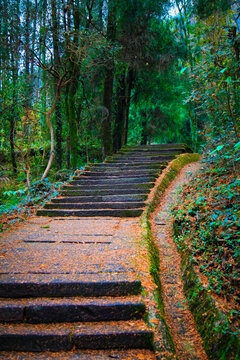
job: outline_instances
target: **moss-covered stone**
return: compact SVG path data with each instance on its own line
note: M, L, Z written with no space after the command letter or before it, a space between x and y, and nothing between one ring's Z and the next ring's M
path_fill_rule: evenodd
M155 191L153 199L149 204L147 211L152 212L153 212L156 207L160 202L163 194L170 184L175 178L183 167L188 164L194 162L198 161L200 159L200 155L196 153L192 154L183 154L177 157L177 159L173 160L170 165L170 166L167 171L161 182Z
M152 201L149 202L145 211L142 217L143 241L146 242L148 249L150 264L150 273L156 286L156 299L158 304L158 308L160 313L160 320L162 324L162 329L165 333L165 337L167 341L168 345L168 350L170 350L175 357L175 351L174 344L172 339L171 334L165 319L164 308L161 287L161 283L159 274L160 270L160 265L159 252L151 233L151 229L149 221L149 217L150 213L154 211L157 206L160 202L163 194L170 184L178 174L183 167L188 164L200 160L200 154L184 154L179 156L171 162L169 167L166 172L159 186L156 189Z
M191 253L183 237L179 235L180 233L180 229L177 223L174 223L174 233L177 238L178 248L181 255L182 263L182 269L184 286L184 290L189 303L190 310L192 311L199 332L203 340L205 349L210 359L215 360L235 360L240 359L240 340L237 334L232 333L227 324L224 314L216 302L210 295L208 291L201 282L194 269L194 264L191 257Z
M171 360L176 359L176 353L174 345L171 334L165 319L161 284L159 276L160 266L159 252L151 233L151 229L149 221L149 213L145 211L141 219L141 223L143 231L142 234L142 241L145 243L148 250L150 267L149 272L153 280L156 285L156 289L152 292L151 296L156 303L157 311L151 308L151 312L155 312L148 317L147 322L157 331L161 330L161 338L162 336L161 344L155 341L154 344L155 350L161 352L163 348L166 353L164 358L167 360ZM156 318L160 325L159 328L156 324Z

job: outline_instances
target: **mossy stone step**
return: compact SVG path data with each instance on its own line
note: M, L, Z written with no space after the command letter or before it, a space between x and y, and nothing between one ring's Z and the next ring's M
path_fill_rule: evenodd
M119 164L119 166L126 164L132 165L136 165L135 166L139 164L144 165L155 164L159 165L163 162L167 162L172 160L176 157L174 155L170 155L166 156L164 155L160 157L159 157L156 159L151 160L145 157L137 159L128 159L127 157L122 159L116 159L114 158L110 160L106 160L105 162L106 164L110 164L114 163L115 164Z
M137 319L141 319L145 311L145 306L140 297L133 297L86 299L82 298L62 298L58 299L54 298L20 299L15 300L11 299L0 300L0 322L7 322L12 323L16 322L33 323L33 324L42 323L82 322L115 321Z
M15 325L3 324L0 325L0 351L31 351L35 352L46 351L51 351L70 350L74 347L78 349L103 349L126 348L141 348L152 349L153 333L147 327L143 321L138 320L136 321L131 321L131 324L121 321L115 322L93 323L67 323L55 325L56 324L42 324L38 325L26 324L13 324Z
M131 194L129 195L138 194L145 194L149 193L150 189L146 188L140 189L134 189L127 187L128 188L120 189L112 189L84 190L63 190L61 193L62 196L86 196L90 195L91 196L108 195L112 195Z
M141 282L136 279L136 275L133 273L99 273L95 274L11 274L1 275L0 284L0 297L5 298L41 297L74 297L78 296L85 297L91 297L112 296L116 297L121 296L136 295L141 292Z
M146 205L145 204L144 202L107 202L103 203L103 202L82 203L73 202L71 203L69 199L69 203L65 202L61 203L50 203L46 204L44 208L47 209L130 209L135 208L133 209L142 208Z
M128 151L126 152L133 151L160 151L164 149L172 149L187 150L191 150L186 144L182 143L173 143L169 144L161 144L143 145L128 145L123 147L118 151Z
M138 217L142 214L143 210L144 209L87 209L83 210L71 209L67 210L61 209L43 209L37 211L37 215L39 216L58 217L70 216L83 217L107 216L116 217Z
M95 191L96 190L100 190L98 191L104 190L125 189L127 185L129 189L148 189L153 187L154 186L154 182L144 183L140 182L132 183L102 183L98 184L94 183L87 183L79 184L74 182L73 185L71 182L69 185L63 186L62 190L71 191L86 190L86 189L90 191L91 190Z
M115 155L112 156L116 156L127 155L134 156L148 156L162 154L160 155L166 154L170 154L181 153L185 152L185 149L183 148L177 147L173 147L171 148L155 148L138 149L136 148L135 150L131 149L127 150L121 150Z
M74 175L73 180L77 179L86 178L92 178L103 176L101 177L108 178L117 177L121 178L130 177L135 177L156 176L160 174L161 173L161 169L152 169L142 170L136 169L138 170L134 170L128 169L130 170L120 171L117 170L113 171L107 171L101 170L103 171L85 171L80 174L81 175L75 176Z
M134 155L128 154L120 156L115 155L106 159L107 163L109 161L115 161L115 160L124 162L127 161L137 161L135 162L144 161L164 161L165 158L170 158L172 159L177 155L181 154L181 152L177 152L177 153L164 154L160 154L158 153L154 155L152 154L147 154L149 155L144 154L136 156L134 153Z
M93 171L104 171L102 170L109 171L117 171L119 172L127 170L149 170L147 169L155 170L153 169L158 170L166 167L167 166L167 162L163 162L151 163L140 162L136 164L128 163L121 163L123 164L117 163L108 163L94 164L90 166L90 170Z
M114 185L123 184L135 184L146 183L151 182L155 180L155 177L151 176L147 176L137 177L137 178L133 176L132 177L114 178L107 179L104 177L100 179L85 178L81 178L76 180L73 180L69 183L72 185L85 184L89 185L105 184L116 184Z
M142 202L146 200L147 198L147 194L142 194L138 195L138 194L134 195L130 194L121 194L119 195L113 195L93 196L79 196L63 197L59 197L51 200L52 203L74 203L72 202L80 203L84 203L97 202L95 203L104 202L123 202L121 203L128 202Z

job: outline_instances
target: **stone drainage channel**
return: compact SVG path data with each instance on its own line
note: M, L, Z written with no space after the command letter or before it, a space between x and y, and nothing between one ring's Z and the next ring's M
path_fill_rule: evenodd
M151 231L156 245L159 251L159 257L160 269L159 274L162 290L163 302L166 320L171 332L177 355L179 359L194 360L206 360L207 356L203 347L201 338L197 331L193 317L187 306L187 301L184 295L183 284L181 278L181 259L173 239L172 228L172 222L171 207L175 204L179 191L183 185L187 184L200 167L199 163L186 165L170 186L166 190L160 203L155 210L150 216Z

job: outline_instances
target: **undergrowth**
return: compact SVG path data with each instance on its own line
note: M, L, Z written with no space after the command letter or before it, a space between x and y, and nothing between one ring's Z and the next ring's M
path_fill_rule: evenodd
M239 299L240 251L240 224L239 217L240 213L239 208L240 203L239 192L240 189L239 152L240 143L236 143L230 150L223 145L210 149L203 160L202 167L197 177L190 182L184 189L178 202L173 209L173 213L179 233L176 237L177 246L181 246L183 240L187 244L191 254L192 260L203 281L206 285L208 292L216 297L221 305L226 317L225 328L221 329L223 333L229 331L235 334L239 333L240 297Z
M51 174L50 178L47 178L43 181L32 179L30 188L27 187L24 174L20 175L16 178L7 177L1 174L0 179L0 232L4 231L17 222L26 220L30 215L34 214L38 206L43 204L59 194L60 188L64 185L66 181L70 181L73 175L73 171L67 170L62 170L62 171Z

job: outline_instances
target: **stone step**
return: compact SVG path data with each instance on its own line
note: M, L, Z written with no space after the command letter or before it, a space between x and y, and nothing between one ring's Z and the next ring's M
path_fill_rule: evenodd
M48 352L46 351L41 353L31 352L0 352L0 359L3 360L63 360L109 360L113 359L124 360L141 360L139 359L148 360L157 360L157 358L153 351L145 349L141 349L119 350L74 350L67 352L63 351L59 352Z
M112 217L138 217L142 214L143 210L144 209L95 209L77 210L71 209L67 210L57 209L42 209L37 211L37 216L59 217L71 216L76 217L94 217L101 216L105 217L109 216Z
M157 177L161 172L161 170L157 170L153 169L153 170L150 169L146 171L140 170L135 170L117 171L86 171L81 174L81 175L72 177L74 181L75 180L86 178L96 178L100 177L109 178L120 178L133 177L133 176L136 178L140 177L147 176Z
M142 208L146 205L145 204L144 202L110 202L102 203L104 202L80 203L75 202L71 203L69 200L69 203L65 202L61 203L62 202L56 203L50 203L46 204L44 208L47 209L130 209L135 208L133 209Z
M58 299L54 298L20 299L0 299L0 322L6 322L11 323L16 322L37 324L38 323L51 323L74 322L88 322L129 320L142 318L145 312L145 306L140 296L136 296L132 297L84 299L85 298L62 298Z
M100 179L85 178L81 178L76 180L73 180L69 183L72 185L84 184L88 185L107 184L115 185L124 184L140 184L144 183L153 182L155 179L155 177L151 176L142 177L144 176L140 177L136 177L138 178L132 177L124 178L118 179L120 178L113 178L107 179L104 177Z
M150 189L146 188L142 189L134 189L127 187L129 188L121 189L112 189L84 190L64 190L61 192L61 196L89 196L87 195L93 196L118 195L125 194L123 195L130 194L130 195L137 194L145 194L149 193Z
M153 187L154 186L154 182L144 183L141 182L137 183L116 183L102 183L98 184L93 182L82 183L74 182L64 186L61 188L66 191L74 191L89 190L87 191L94 190L92 191L100 190L98 191L105 190L112 190L117 189L115 190L125 189L127 185L129 191L131 188L132 190L137 189L148 189Z
M145 157L137 159L128 159L127 157L123 157L122 159L113 158L112 160L106 160L105 163L107 164L116 163L114 164L119 164L120 167L122 163L123 164L129 164L134 165L136 166L137 164L142 165L147 165L156 164L160 165L163 162L167 162L172 160L176 157L173 155L161 155L163 156L159 157L156 159L151 160Z
M147 198L147 194L142 194L138 195L138 194L134 195L126 194L114 195L92 196L81 196L63 197L59 197L51 200L52 203L82 203L97 202L95 203L104 202L133 202L142 202L146 200Z
M149 170L147 169L158 170L164 168L167 166L167 162L158 162L150 163L140 162L138 163L133 163L135 164L129 163L107 163L91 164L90 166L90 170L93 171L103 170L112 171L117 171L134 170Z
M143 145L127 145L122 148L119 151L160 151L164 149L178 149L183 151L184 150L188 149L188 147L186 144L176 143L172 143L170 144L161 144Z
M46 351L65 351L73 349L89 349L142 348L151 349L153 342L153 333L141 319L137 321L123 322L85 323L66 323L57 325L53 324L42 324L38 325L26 324L0 324L0 351L31 351L35 352Z
M141 291L141 282L136 279L136 275L133 273L114 273L74 274L16 274L1 274L0 281L0 298L7 298L40 297L75 297L79 296L84 297L96 297L109 296L113 297L133 295L139 294Z
M115 155L106 159L108 163L108 161L122 160L121 161L123 162L128 161L137 161L135 162L144 161L142 162L148 161L146 162L155 161L162 161L164 159L168 158L172 159L177 155L181 154L181 152L176 152L178 153L170 154L158 154L158 153L154 155L155 154L133 154L129 153L121 155Z
M172 154L183 153L184 151L184 149L177 147L173 147L171 148L156 148L136 149L129 149L128 151L126 150L121 150L114 155L112 156L125 155L125 154L128 155L144 156L159 155Z

